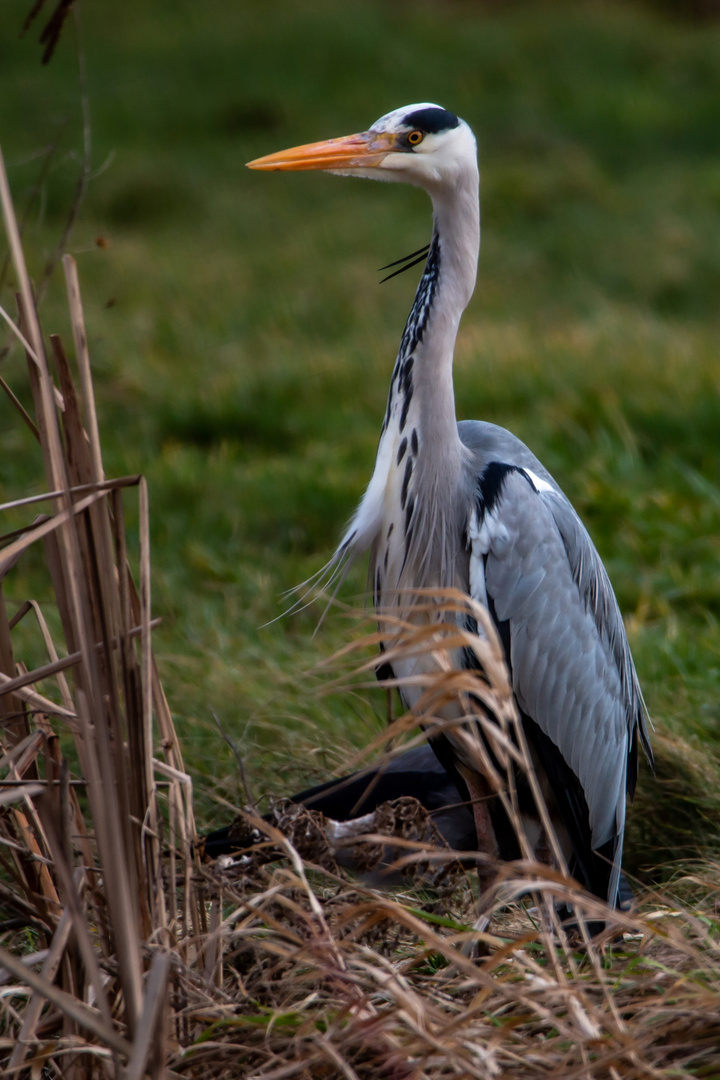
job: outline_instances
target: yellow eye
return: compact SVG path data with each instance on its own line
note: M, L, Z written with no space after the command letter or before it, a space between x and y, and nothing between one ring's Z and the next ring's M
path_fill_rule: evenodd
M408 143L413 146L417 145L422 141L424 137L422 132L418 130L413 130L408 134L407 139Z

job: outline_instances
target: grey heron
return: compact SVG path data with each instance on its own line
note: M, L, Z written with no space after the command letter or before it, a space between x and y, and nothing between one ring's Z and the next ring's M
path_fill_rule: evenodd
M366 491L335 553L335 566L368 551L376 608L405 614L411 589L454 587L486 606L502 640L515 699L570 871L592 892L614 906L617 901L628 795L635 793L639 742L652 766L645 707L618 604L603 564L580 519L552 476L517 437L490 422L457 421L453 384L453 353L460 320L474 290L480 238L479 179L475 138L467 123L438 105L421 102L386 113L365 132L292 148L249 162L250 168L268 170L311 170L411 184L427 191L433 205L433 230L424 269L405 327L393 373L373 473ZM480 851L512 858L513 844L486 781L450 731L432 742L437 755L472 801ZM417 671L417 661L394 662L394 675L401 679ZM401 694L411 709L419 692L406 685Z

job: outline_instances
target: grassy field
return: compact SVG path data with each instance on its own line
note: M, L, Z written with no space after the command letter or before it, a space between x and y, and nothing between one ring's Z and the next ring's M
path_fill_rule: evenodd
M259 5L131 3L81 5L79 23L91 121L93 175L69 247L79 261L109 474L144 472L150 484L156 643L166 686L208 823L228 816L218 799L239 797L235 757L217 730L214 713L244 757L255 793L284 791L328 774L384 726L385 698L320 697L314 666L364 628L338 610L315 635L317 608L272 623L287 605L281 594L322 566L369 478L394 355L414 287L413 272L379 287L376 269L429 239L429 207L421 192L310 175L262 176L244 170L244 161L286 145L365 128L388 108L434 99L468 119L480 139L484 233L478 287L463 324L456 361L457 414L502 423L526 441L557 477L597 540L623 609L661 753L660 784L644 771L628 856L633 867L689 856L697 839L713 845L720 784L720 574L720 139L720 27L673 20L631 4L428 4L287 0ZM78 67L70 25L50 66L42 68L36 29L19 40L28 0L6 0L0 43L0 138L17 204L26 207L25 239L37 281L64 228L84 152ZM0 403L0 498L37 491L41 472L38 450L5 397ZM43 301L44 324L70 337L58 270ZM18 349L1 359L0 372L24 401L29 393ZM341 592L349 610L363 607L364 572L359 567ZM13 585L21 600L35 588L32 561ZM12 310L12 283L4 277L0 302ZM48 146L56 149L38 183Z

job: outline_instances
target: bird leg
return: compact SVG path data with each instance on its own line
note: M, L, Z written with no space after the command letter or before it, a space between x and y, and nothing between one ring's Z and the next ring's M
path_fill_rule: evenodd
M468 788L472 806L477 836L477 851L490 858L478 861L478 873L481 895L489 889L496 877L494 862L498 857L499 850L489 808L489 800L492 795L490 786L481 774L462 769L462 775Z
M485 932L491 921L494 896L492 887L496 878L495 862L500 854L495 832L490 815L489 802L492 792L489 784L481 774L470 770L458 763L458 769L468 789L475 823L477 852L486 858L478 859L477 868L479 885L478 914L474 927L477 931ZM487 947L478 940L462 949L465 955L478 959L486 953Z
M535 846L534 854L538 862L548 866L557 868L557 861L554 856L548 835L544 827L541 827L539 839Z

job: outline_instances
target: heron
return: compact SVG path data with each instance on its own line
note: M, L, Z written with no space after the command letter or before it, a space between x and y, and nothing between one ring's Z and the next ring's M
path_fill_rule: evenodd
M475 288L480 241L479 174L475 136L467 123L440 105L425 102L394 109L364 132L299 146L253 160L248 167L260 170L308 170L409 184L424 189L432 201L433 225L429 246L400 263L425 263L398 349L372 477L329 565L337 567L368 552L375 609L407 615L413 590L457 588L488 610L503 647L515 701L567 866L584 887L613 907L617 905L627 805L636 787L640 743L652 768L647 712L618 603L603 563L583 523L553 477L524 443L504 428L485 421L457 420L453 381L453 355L460 322ZM472 805L479 850L489 857L517 855L502 812L465 744L449 731L433 738L433 749ZM393 661L392 674L398 681L417 671L417 661ZM400 688L406 708L412 709L420 692L407 685ZM536 852L544 847L535 829Z

